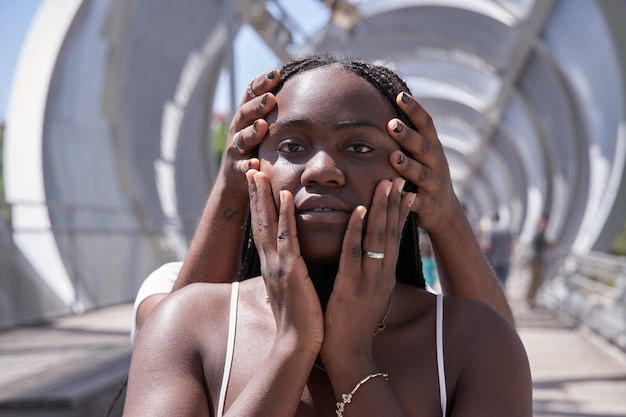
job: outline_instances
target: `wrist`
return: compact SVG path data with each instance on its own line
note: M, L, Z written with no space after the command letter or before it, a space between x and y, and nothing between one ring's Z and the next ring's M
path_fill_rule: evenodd
M247 208L249 204L249 196L247 183L244 176L238 175L242 178L235 178L236 176L232 175L228 175L221 171L220 172L215 181L211 193L217 193L220 197L220 201L228 202L228 205L235 205Z

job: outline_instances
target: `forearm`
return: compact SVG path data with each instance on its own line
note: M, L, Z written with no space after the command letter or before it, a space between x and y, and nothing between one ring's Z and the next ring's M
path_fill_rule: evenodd
M248 208L248 195L238 195L228 188L220 175L208 199L199 224L185 259L179 275L174 286L174 291L193 282L231 282L235 276L239 265L239 255L243 240Z
M446 231L442 233L430 235L441 284L444 294L462 298L473 299L485 302L502 314L510 323L514 325L514 318L502 287L485 257L480 247L469 223L464 216L459 216L454 221L450 223Z

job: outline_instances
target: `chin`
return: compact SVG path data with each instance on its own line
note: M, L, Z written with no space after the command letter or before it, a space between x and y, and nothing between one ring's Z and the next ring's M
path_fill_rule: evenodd
M320 242L317 242L310 245L301 245L301 253L303 258L307 264L338 264L341 256L341 245L338 246Z
M341 255L343 238L345 233L345 229L321 227L318 225L314 226L310 225L299 225L298 232L301 253L306 263L331 264L338 264Z

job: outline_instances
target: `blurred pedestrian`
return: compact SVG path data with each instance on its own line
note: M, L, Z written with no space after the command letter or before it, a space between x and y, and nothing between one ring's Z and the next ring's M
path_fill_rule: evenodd
M526 299L529 306L534 307L536 295L544 280L544 268L545 264L546 250L550 245L545 236L548 223L548 219L546 216L542 216L537 225L536 231L532 243L532 247L533 253L530 261L531 277Z
M483 249L488 260L503 287L505 287L509 272L510 266L510 261L513 243L513 235L509 228L501 223L499 213L496 212L491 215L491 223L488 229L484 232L483 243Z

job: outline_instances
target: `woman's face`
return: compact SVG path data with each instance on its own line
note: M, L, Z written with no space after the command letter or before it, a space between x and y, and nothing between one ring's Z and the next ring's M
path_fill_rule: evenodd
M288 80L278 94L276 109L266 118L270 125L269 132L259 148L260 167L269 177L277 206L279 190L287 190L293 193L299 240L302 254L306 262L333 263L339 260L343 238L351 212L359 205L369 208L376 185L383 179L392 179L399 176L389 163L389 154L400 147L389 136L386 129L387 122L394 117L391 106L376 88L360 77L336 66L328 66L301 73Z

